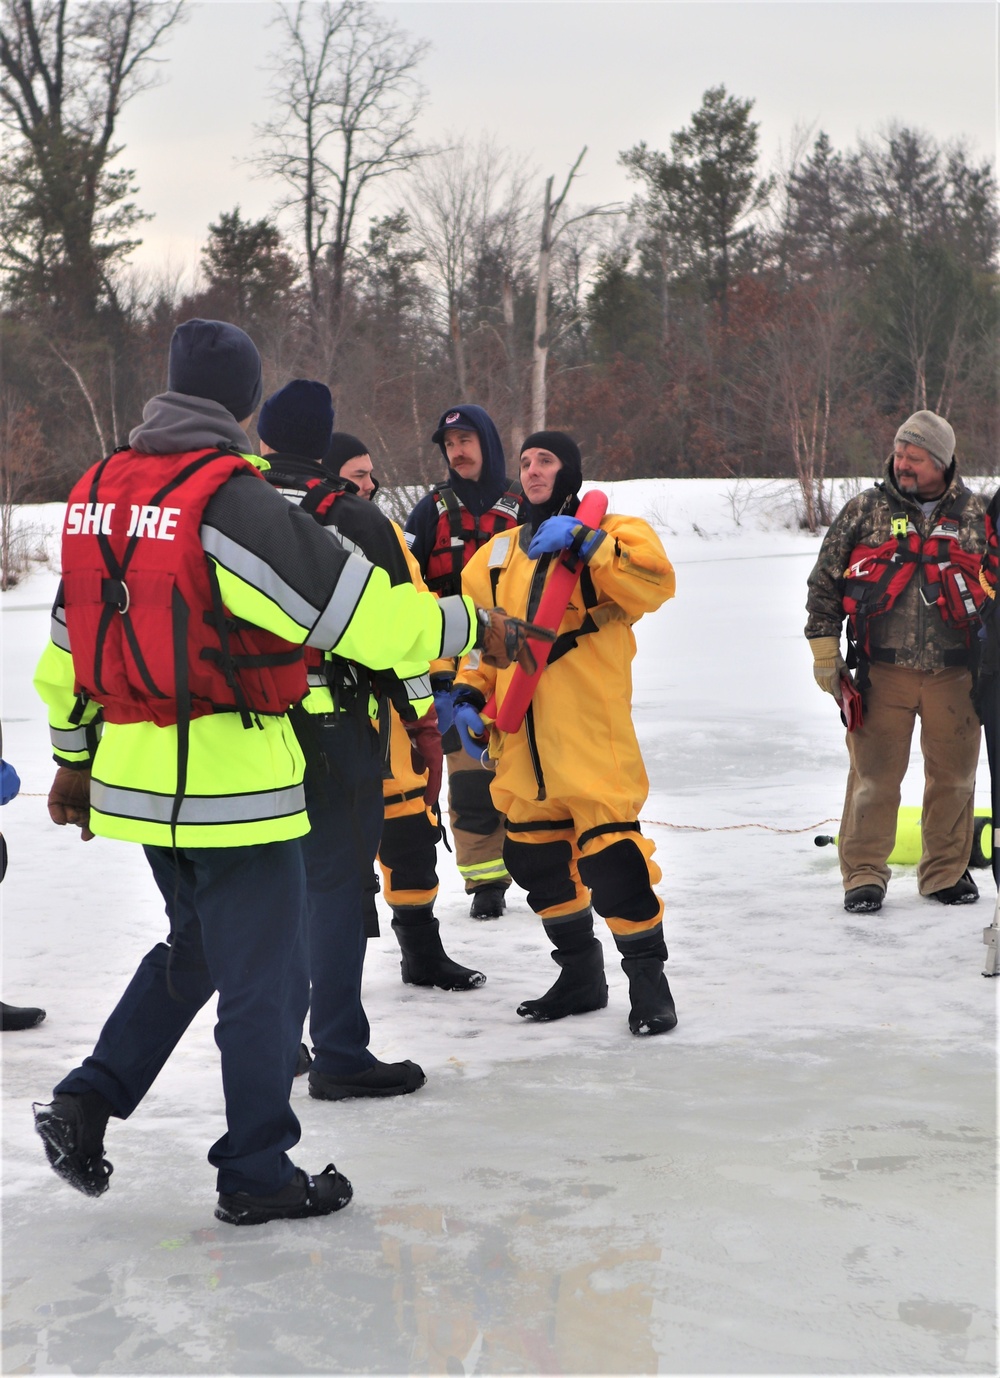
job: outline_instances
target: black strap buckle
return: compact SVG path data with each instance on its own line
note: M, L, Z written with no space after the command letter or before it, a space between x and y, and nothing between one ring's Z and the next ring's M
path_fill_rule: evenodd
M123 615L128 611L130 604L130 593L124 578L107 578L102 580L102 601L116 608L119 614Z

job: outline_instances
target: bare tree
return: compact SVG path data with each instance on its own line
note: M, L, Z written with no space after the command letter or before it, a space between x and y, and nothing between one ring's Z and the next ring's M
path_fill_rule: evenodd
M320 318L326 292L332 313L339 311L344 294L345 274L359 207L374 182L409 168L424 152L414 141L414 125L425 98L414 72L429 45L412 39L365 0L312 4L302 1L293 7L283 7L275 21L280 31L282 51L270 90L276 116L256 130L265 147L253 160L262 175L280 178L288 188L280 208L294 211L301 236L313 320Z
M0 25L0 125L9 135L2 162L3 195L0 258L12 293L69 309L80 321L92 317L102 292L110 295L109 268L137 242L127 236L143 215L130 200L132 173L111 167L122 149L114 144L115 125L125 102L154 82L155 49L181 16L183 0L100 0L71 4L66 0L3 0Z
M610 203L586 209L572 216L563 215L563 210L567 195L587 151L584 147L569 172L560 194L553 199L554 175L548 178L545 185L535 292L535 317L532 356L531 399L531 424L533 430L545 429L547 405L547 363L551 341L549 329L550 282L553 249L562 233L580 221L604 215L619 214L622 206Z
M46 448L37 417L32 407L21 403L11 391L5 389L0 395L0 590L6 590L15 585L27 567L29 560L27 541L32 533L15 522L16 508L31 496L46 468Z
M526 209L529 174L523 164L516 163L490 139L483 139L476 148L460 137L417 168L406 202L414 237L424 254L424 271L431 280L440 303L443 331L447 337L459 395L468 394L467 336L470 323L475 329L487 323L489 305L482 300L483 276L499 277L499 327L509 370L516 372L516 342L514 336L515 281L527 265Z

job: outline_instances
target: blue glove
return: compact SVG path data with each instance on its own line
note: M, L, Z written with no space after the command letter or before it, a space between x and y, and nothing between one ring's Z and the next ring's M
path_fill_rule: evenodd
M20 779L14 767L5 761L0 761L0 805L5 805L18 795L20 788Z
M459 702L454 709L454 725L458 732L463 747L469 756L479 762L486 744L485 739L487 731L479 712L469 702Z
M454 723L454 701L451 687L444 689L436 690L433 694L434 705L437 715L437 721L440 734L444 736Z
M551 553L570 548L584 560L588 560L603 536L602 532L589 527L568 515L557 515L548 518L541 523L531 540L528 550L529 557L534 559L545 553Z

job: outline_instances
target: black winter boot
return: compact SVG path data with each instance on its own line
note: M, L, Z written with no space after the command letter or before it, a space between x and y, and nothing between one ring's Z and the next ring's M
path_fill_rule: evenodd
M677 1017L673 1000L664 971L664 960L655 956L635 956L622 958L621 965L629 981L631 1005L628 1026L634 1035L651 1035L667 1032L677 1025Z
M501 882L480 887L472 892L470 912L471 917L482 920L495 919L501 917L505 910L505 897L506 885Z
M474 989L485 984L486 977L482 972L464 967L448 958L441 941L438 921L428 908L397 911L391 925L396 934L402 954L401 967L402 980L406 984L457 991Z
M385 1097L413 1093L425 1084L426 1077L422 1069L411 1060L396 1063L384 1063L377 1061L364 1071L348 1076L333 1076L320 1072L314 1066L309 1072L309 1095L313 1098L330 1101L361 1097Z
M99 1196L108 1190L113 1165L103 1157L103 1143L106 1126L113 1107L96 1090L81 1094L58 1093L50 1105L33 1105L35 1127L43 1142L48 1160L54 1171L77 1190L89 1196Z
M288 1186L269 1196L259 1197L243 1192L219 1195L214 1215L221 1221L235 1225L256 1225L279 1219L298 1219L329 1214L341 1209L349 1203L353 1194L352 1184L331 1163L322 1172L314 1177L297 1168Z
M36 1007L19 1007L0 1002L0 1010L2 1010L2 1031L23 1030L34 1027L41 1023L46 1018L46 1010Z
M518 1015L537 1022L551 1021L604 1008L608 1002L608 989L604 973L603 949L599 940L594 936L586 946L572 951L554 951L549 955L562 970L554 985L539 999L523 1001L517 1008Z

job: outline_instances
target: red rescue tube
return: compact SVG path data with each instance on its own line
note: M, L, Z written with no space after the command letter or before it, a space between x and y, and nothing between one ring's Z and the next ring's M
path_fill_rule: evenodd
M495 720L497 728L504 733L515 732L521 727L536 686L547 662L553 643L528 639L537 663L536 671L530 675L520 666L516 666L498 713L495 698L491 697L483 711L483 717ZM539 625L557 631L582 574L583 564L579 561L571 568L569 551L563 551L549 574L537 613L532 620ZM591 490L581 500L576 516L580 522L595 529L599 527L608 507L608 496L600 490Z

